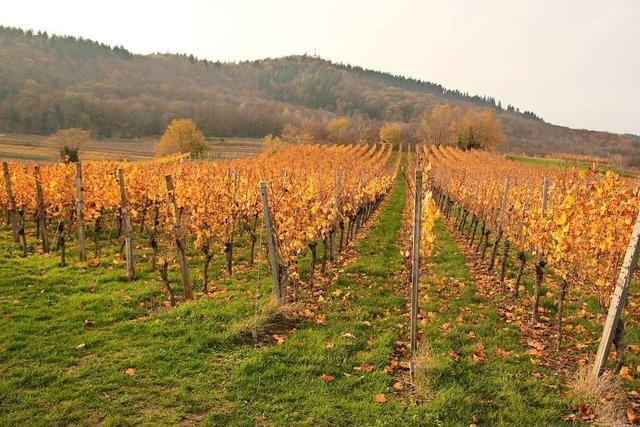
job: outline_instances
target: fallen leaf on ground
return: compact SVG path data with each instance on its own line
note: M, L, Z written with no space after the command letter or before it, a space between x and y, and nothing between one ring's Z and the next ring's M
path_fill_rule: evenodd
M579 420L584 421L591 421L595 419L595 415L593 410L591 406L585 403L578 403L576 406L576 410L571 414L564 417L563 416L563 420L568 421L574 422Z
M86 345L85 343L81 343L75 346L76 349L81 349L85 347Z
M497 347L496 352L497 357L502 358L509 356L511 353L511 352Z
M360 367L363 371L368 372L372 372L375 368L375 366L370 364L364 364Z
M631 424L636 425L640 424L640 414L639 416L632 407L628 407L626 411L626 415L628 420Z
M535 348L536 350L541 351L545 349L547 347L542 343L531 339L527 341L527 344L531 347Z
M132 368L127 368L124 373L128 376L131 377L135 376L136 375L136 371Z
M344 337L353 339L357 338L352 333L346 332L341 335Z
M386 402L387 400L386 395L381 393L374 396L374 401L381 404Z
M282 345L286 341L286 337L285 336L277 335L272 335L272 337L276 342L277 345Z
M402 383L398 381L393 384L393 389L397 391L401 390L403 389L403 385Z
M484 361L485 354L484 351L484 346L481 342L476 345L476 350L473 355L473 360L478 363L480 363Z
M629 367L625 366L620 370L619 375L619 376L630 382L633 382L634 380L633 376L630 375L630 372Z
M332 376L327 374L323 374L321 377L321 379L325 382L330 382L335 378Z
M456 361L460 361L462 357L460 354L450 349L449 354L453 360L454 359Z

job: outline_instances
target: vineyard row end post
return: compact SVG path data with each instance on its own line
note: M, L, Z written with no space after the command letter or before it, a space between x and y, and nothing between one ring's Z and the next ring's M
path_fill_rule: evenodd
M280 270L280 265L276 250L276 242L273 229L273 224L268 199L267 188L266 183L262 182L260 184L260 191L263 208L263 213L268 249L269 258L271 267L274 290L279 302L282 302L283 294L281 287Z
M121 212L124 224L125 244L125 251L128 280L135 280L135 274L133 253L132 234L132 228L128 201L126 196L124 172L122 168L118 168L118 179L121 202Z
M11 225L13 238L15 243L19 242L18 230L17 217L16 218L17 212L16 205L12 187L11 182L9 170L7 162L2 162L4 181L9 203L9 218Z
M83 208L84 208L82 173L82 165L79 160L76 164L76 211L78 231L78 236L79 258L81 262L85 262L87 257L86 248Z
M627 295L633 274L636 268L640 251L640 211L639 211L630 239L610 303L606 320L591 374L593 379L597 379L604 367L623 310L626 303Z
M412 247L412 256L411 279L412 283L411 304L411 351L414 352L417 350L417 344L418 326L417 322L418 318L418 294L419 284L420 262L420 251L422 208L422 170L417 169L415 173L414 208L413 238Z
M47 253L50 251L46 223L46 214L44 202L44 194L41 179L40 166L36 165L34 168L34 175L36 187L37 213L38 229L39 227L40 234L42 241L43 253Z

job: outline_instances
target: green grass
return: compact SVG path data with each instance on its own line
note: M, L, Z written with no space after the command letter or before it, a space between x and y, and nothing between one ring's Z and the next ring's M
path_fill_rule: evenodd
M593 164L592 162L583 161L567 160L555 158L522 156L508 155L507 159L520 163L543 167L547 167L559 169L574 168L582 169L586 170L591 168ZM633 176L617 167L600 163L596 166L598 171L603 172L610 170L618 174L625 176Z
M495 308L478 296L463 256L439 223L437 227L438 242L423 285L422 311L434 313L425 319L423 343L429 350L428 399L420 403L393 392L391 386L397 379L383 372L398 340L407 340L406 299L396 291L402 282L403 262L399 240L406 183L400 178L365 239L357 242L357 258L339 269L338 277L324 297L319 314L326 319L325 325L310 321L298 324L282 345L253 346L247 338L247 320L254 316L253 290L257 285L263 294L258 304L265 305L271 280L264 259L260 264L260 273L242 266L247 254L241 250L238 273L232 279L221 273L223 260L217 257L212 266L213 288L220 290L215 298L204 298L170 309L164 307L159 278L139 259L139 280L131 282L124 281L124 268L118 256L107 249L98 267L75 263L60 269L56 255L35 255L22 259L9 243L6 227L0 241L0 273L0 425L133 424L280 425L469 425L476 414L483 425L557 425L570 409L553 375L530 362L514 328L501 322ZM474 363L471 356L480 340L486 346L484 362ZM494 354L497 347L513 352L503 360ZM373 397L384 392L388 400L383 404L375 403ZM448 354L452 349L464 358L456 363ZM374 365L372 372L353 369L364 364ZM328 383L321 379L323 373L335 377ZM440 326L448 321L452 326L444 333ZM135 369L135 376L124 375L128 368ZM176 284L179 273L171 272ZM71 249L70 261L78 254Z
M245 337L247 320L254 315L253 297L246 292L255 289L257 278L254 271L241 272L233 279L220 275L223 260L218 258L212 267L215 289L228 288L218 298L202 299L171 309L164 308L158 274L150 272L143 259L138 259L138 280L127 283L122 262L113 253L106 253L97 269L76 263L60 269L57 255L38 255L25 258L0 256L0 425L21 425L33 423L44 425L88 424L129 425L143 423L172 425L181 422L192 422L225 412L232 404L225 399L223 383L239 359L252 350ZM258 285L265 295L271 285L263 265ZM181 294L177 281L178 271L172 273L177 294ZM124 374L129 367L137 373L133 378ZM68 260L76 259L77 253L71 249ZM195 283L198 270L191 269Z
M436 315L427 321L426 336L429 357L427 362L428 372L427 384L431 390L433 410L430 415L433 423L454 421L459 425L470 422L471 413L488 425L560 425L562 416L570 412L570 402L561 397L559 380L549 371L532 363L519 339L519 334L515 327L501 321L496 308L476 291L475 285L465 264L466 260L440 222L435 225L438 241L430 267L430 279L425 285L427 301L423 309ZM479 363L472 358L480 342L484 347L484 361ZM498 357L497 349L511 352L505 357ZM458 362L451 356L452 351L462 356Z

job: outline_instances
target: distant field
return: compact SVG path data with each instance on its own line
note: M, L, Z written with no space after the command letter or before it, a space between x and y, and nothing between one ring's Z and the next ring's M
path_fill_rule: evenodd
M592 162L569 160L554 158L507 155L506 157L510 160L518 162L542 167L563 168L567 168L576 167L582 169L587 169L592 166ZM597 169L603 172L610 170L621 175L631 177L636 177L637 175L631 171L623 170L614 166L604 163L597 163Z
M144 160L154 157L154 146L159 137L146 137L135 139L119 139L113 138L97 140L81 147L81 158L88 160ZM44 141L46 137L40 135L5 133L0 133L0 159L11 160L54 161L58 159L58 149L47 145ZM262 151L262 146L259 140L244 138L209 138L210 151L206 156L211 159L226 158L242 158L256 155Z

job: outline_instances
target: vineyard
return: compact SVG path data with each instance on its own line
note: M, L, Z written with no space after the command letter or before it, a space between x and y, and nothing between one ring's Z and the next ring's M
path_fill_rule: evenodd
M177 156L136 162L91 160L75 163L4 162L0 201L0 289L1 337L0 423L10 425L36 419L45 424L261 424L508 425L598 422L607 424L640 422L640 326L633 273L638 254L637 220L640 198L636 182L610 171L550 168L518 163L489 152L428 145L397 151L388 144L326 145L273 144L252 158L212 162ZM605 380L614 385L597 388Z

